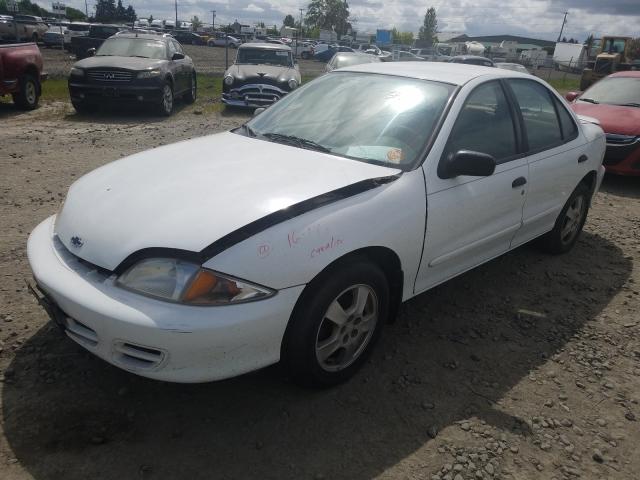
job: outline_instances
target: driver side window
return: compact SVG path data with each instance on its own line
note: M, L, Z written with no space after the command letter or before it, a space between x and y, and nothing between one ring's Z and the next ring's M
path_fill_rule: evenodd
M502 87L498 81L491 81L477 87L468 97L458 117L450 135L444 154L445 158L461 150L469 150L492 155L498 164L505 161L517 154L517 146L515 128L512 113Z

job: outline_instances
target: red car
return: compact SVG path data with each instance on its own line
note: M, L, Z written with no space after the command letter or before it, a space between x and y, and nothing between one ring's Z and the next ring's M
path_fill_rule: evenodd
M571 102L571 106L577 114L592 117L598 120L606 134L607 142L607 147L603 164L607 171L615 174L640 176L640 71L627 71L613 74L599 81L584 92L569 92L565 98Z

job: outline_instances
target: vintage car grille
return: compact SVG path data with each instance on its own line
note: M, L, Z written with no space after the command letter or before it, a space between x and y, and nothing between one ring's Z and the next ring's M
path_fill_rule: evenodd
M112 82L121 83L130 82L133 77L133 72L114 70L93 70L88 72L87 73L87 77L90 81L101 82Z
M605 165L614 165L620 163L638 148L640 148L640 136L634 136L615 134L606 134L606 140L607 146L605 156L603 163Z
M269 105L277 101L289 92L272 85L264 84L248 84L241 87L231 90L228 95L230 99L244 100L247 104L258 105Z

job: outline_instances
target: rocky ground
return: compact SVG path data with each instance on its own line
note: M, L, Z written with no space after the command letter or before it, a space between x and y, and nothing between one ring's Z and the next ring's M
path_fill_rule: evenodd
M0 103L0 479L38 479L392 479L462 480L519 479L536 480L611 479L634 480L640 477L640 405L640 266L640 180L608 176L596 197L583 235L573 251L563 256L545 256L528 245L472 271L406 303L397 322L388 326L370 362L351 382L330 390L310 392L287 383L275 367L228 381L201 385L174 385L142 379L119 370L90 355L56 330L25 288L30 276L25 250L27 236L37 223L56 211L70 183L88 171L119 157L163 144L227 129L244 121L246 115L185 110L166 120L132 112L75 116L67 104L48 104L31 113L18 113L9 105Z

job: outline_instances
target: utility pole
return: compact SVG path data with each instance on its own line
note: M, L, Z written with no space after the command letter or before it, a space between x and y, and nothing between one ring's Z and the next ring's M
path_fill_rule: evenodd
M216 10L213 10L211 11L212 15L212 34L215 30L215 22Z
M177 0L175 0L175 22L174 29L177 29L178 27L178 7Z
M566 23L566 19L568 14L568 10L564 12L564 17L561 29L558 37L557 42L560 42L562 37L563 30Z
M87 19L87 21L89 17L88 12L88 5L87 0L85 0L85 11Z
M303 8L299 8L300 14L300 34L301 36L302 34L303 25L302 27L303 18L303 12L306 10Z

